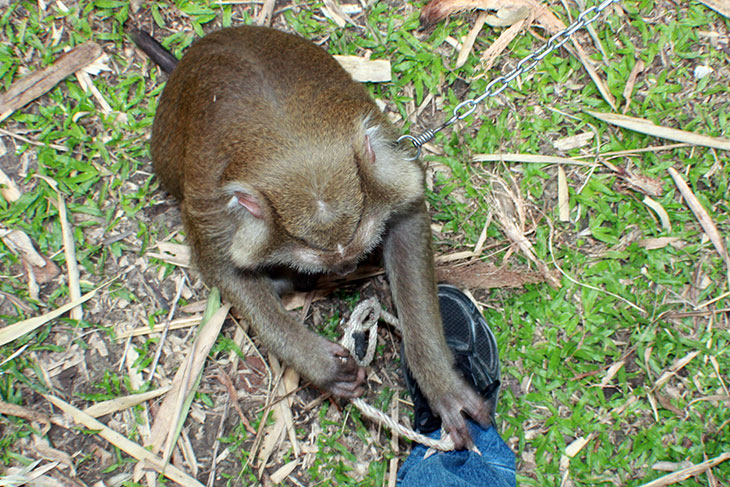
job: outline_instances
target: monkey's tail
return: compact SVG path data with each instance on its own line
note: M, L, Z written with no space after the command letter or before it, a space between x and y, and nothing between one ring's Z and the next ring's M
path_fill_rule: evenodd
M145 54L165 72L169 74L173 71L179 61L170 51L165 48L147 32L138 29L134 29L130 33L132 40Z

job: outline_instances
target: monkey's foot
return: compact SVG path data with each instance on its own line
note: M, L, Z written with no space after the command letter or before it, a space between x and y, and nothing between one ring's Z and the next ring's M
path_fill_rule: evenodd
M365 369L357 364L346 349L338 344L326 341L325 349L329 358L329 362L327 378L320 386L337 396L348 398L353 398L361 396L365 390L364 386L366 375Z
M470 442L470 435L462 413L466 413L483 426L494 425L494 417L500 384L500 369L497 345L495 337L481 314L465 294L453 286L439 285L438 289L439 303L447 344L455 356L457 368L467 383L461 391L454 391L433 403L433 410L411 374L403 353L404 374L407 387L414 403L414 422L417 430L424 435L443 426L451 435L457 448L462 448Z

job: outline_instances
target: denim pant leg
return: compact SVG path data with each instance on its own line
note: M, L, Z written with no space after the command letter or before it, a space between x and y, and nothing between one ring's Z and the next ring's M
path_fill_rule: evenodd
M468 450L435 453L424 459L427 448L422 445L415 446L398 473L398 487L460 487L464 486L487 487L516 487L515 455L504 442L494 427L484 429L475 423L469 422L473 440L482 455ZM440 430L428 435L433 438L440 438Z

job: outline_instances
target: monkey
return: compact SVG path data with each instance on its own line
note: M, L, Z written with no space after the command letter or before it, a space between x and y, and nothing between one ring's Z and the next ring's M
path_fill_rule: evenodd
M490 424L490 406L467 384L454 367L454 358L445 341L438 305L430 223L425 201L425 169L397 142L398 132L378 108L363 85L354 81L327 51L301 37L265 27L239 26L213 32L192 43L179 61L147 34L138 31L133 40L170 74L158 102L150 142L153 167L162 187L179 201L183 223L197 269L208 286L216 286L253 328L262 344L316 386L344 398L358 397L364 392L365 372L344 348L315 333L286 312L280 301L282 275L346 274L379 247L400 323L409 368L429 403L459 449L471 443L464 413L486 427Z

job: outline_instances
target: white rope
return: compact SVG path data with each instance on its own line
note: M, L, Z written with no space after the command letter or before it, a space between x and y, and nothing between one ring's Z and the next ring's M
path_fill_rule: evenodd
M352 356L359 365L364 367L372 363L377 343L377 323L380 319L393 326L400 329L397 318L383 309L376 298L372 297L359 303L352 312L349 319L341 342L342 346L349 350ZM356 398L351 401L364 415L372 420L384 425L397 434L435 450L450 451L454 449L454 443L450 436L442 431L441 439L432 439L400 424L383 412L366 403L362 398ZM368 339L368 346L364 358L360 359L355 351L355 333L367 333Z

